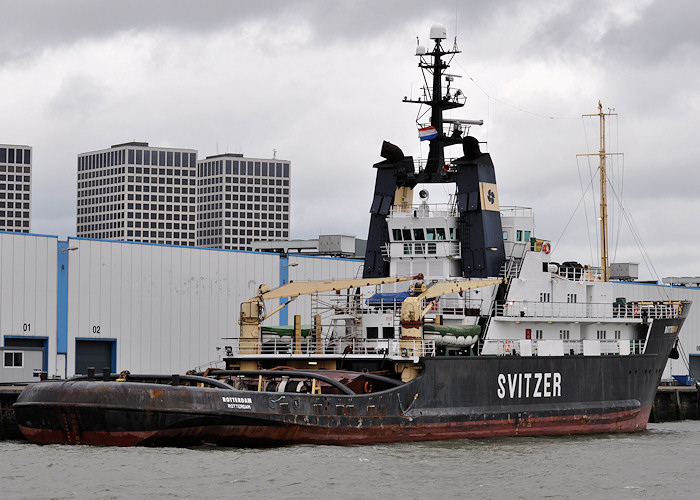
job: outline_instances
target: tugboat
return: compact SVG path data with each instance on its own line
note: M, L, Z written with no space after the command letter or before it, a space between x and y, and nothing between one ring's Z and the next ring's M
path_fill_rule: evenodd
M503 436L527 436L641 431L646 427L656 389L689 309L690 302L628 302L614 298L607 278L607 259L598 268L571 262L560 264L550 261L551 241L535 237L534 214L526 207L500 207L493 161L468 130L481 121L443 118L443 111L465 106L464 94L451 86L456 76L446 72L458 49L445 49L446 28L435 24L431 29L432 51L418 45L419 66L432 81L421 98L403 100L431 108L430 123L418 123L419 138L431 141L427 162L416 161L385 141L377 173L363 277L358 279L290 283L274 289L261 284L257 295L240 305L240 335L225 339L221 347L223 368L182 375L149 375L94 373L62 381L44 381L27 387L15 405L18 426L30 442L127 446L134 445L186 446L207 443L228 446L259 446L295 443L346 444ZM312 297L312 319L306 326L297 315L291 327L267 326L265 321L300 295ZM420 188L418 205L413 203L414 187L432 183L456 185L456 194L444 205L429 203L429 190ZM463 156L453 159L445 157L445 147L462 144ZM286 302L266 313L265 301L288 298Z

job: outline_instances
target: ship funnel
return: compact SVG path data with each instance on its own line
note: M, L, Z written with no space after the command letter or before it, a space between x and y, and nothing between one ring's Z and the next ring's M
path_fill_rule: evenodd
M441 24L434 24L430 30L430 39L437 40L442 40L447 38L446 27Z
M397 146L387 141L383 141L382 148L381 146L380 156L391 162L397 162L403 159L404 155L401 149Z

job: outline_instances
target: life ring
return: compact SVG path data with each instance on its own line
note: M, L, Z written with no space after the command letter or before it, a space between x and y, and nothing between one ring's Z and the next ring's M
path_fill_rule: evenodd
M365 381L364 386L364 392L367 393L371 393L372 391L372 386L371 382L367 381Z
M545 242L542 246L542 251L547 254L549 254L551 251L551 246L549 242Z
M635 304L633 306L633 315L635 316L639 316L640 312L640 308L639 305Z
M504 342L504 349L506 354L510 354L511 350L510 343L511 342L507 340L505 341Z

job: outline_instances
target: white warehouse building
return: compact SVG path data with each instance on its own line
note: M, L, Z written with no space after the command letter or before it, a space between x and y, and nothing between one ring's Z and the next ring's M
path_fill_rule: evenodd
M217 350L222 338L237 336L239 304L256 294L259 285L265 283L274 288L291 280L308 279L342 279L356 277L362 262L358 260L297 255L288 257L276 254L73 238L60 242L57 237L2 232L0 236L0 346L17 350L41 347L44 353L42 368L51 377L66 377L85 372L87 366L118 372L127 368L132 373L181 373L217 360ZM271 322L284 325L295 314L308 314L309 303L298 299ZM5 370L1 381L10 381Z

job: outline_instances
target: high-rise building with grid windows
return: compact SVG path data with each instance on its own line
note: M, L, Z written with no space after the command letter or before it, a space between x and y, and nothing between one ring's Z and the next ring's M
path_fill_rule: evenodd
M114 145L108 149L78 154L77 236L82 237L190 246L196 245L196 179L197 151L192 149L159 148L150 146L144 142L131 142Z
M7 231L29 233L31 229L31 204L32 200L31 189L32 167L32 147L24 145L10 145L0 144L0 231Z
M197 246L243 250L252 250L251 243L255 241L282 240L289 240L290 198L290 162L286 160L245 158L240 154L227 154L211 156L198 162L197 189L198 202L197 217Z

